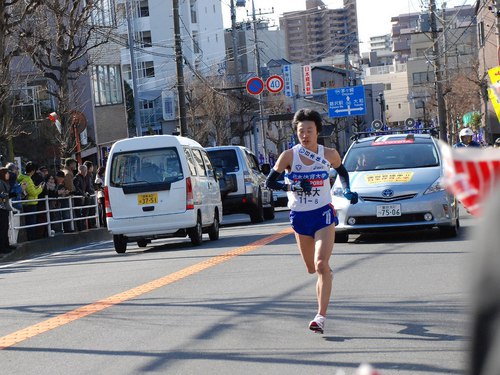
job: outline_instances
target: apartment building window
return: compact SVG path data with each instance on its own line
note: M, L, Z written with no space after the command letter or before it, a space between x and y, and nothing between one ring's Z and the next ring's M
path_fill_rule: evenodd
M141 62L137 64L139 64L138 71L138 75L137 73L138 78L145 78L154 77L155 75L154 65L153 61L145 61L147 62ZM132 75L131 66L130 64L127 64L123 65L123 74L126 80L132 80Z
M92 11L91 17L93 25L100 26L106 26L110 27L116 25L114 10L114 0L95 0L94 2L95 6Z
M48 93L48 82L42 79L26 82L26 86L22 88L12 90L12 114L15 120L15 121L26 122L39 120L43 119L42 113L47 113L48 110L54 106L53 99Z
M147 0L142 0L137 2L137 11L138 17L149 17L149 5Z
M191 0L190 5L191 19L191 23L196 24L197 22L197 17L196 4L196 0Z
M96 106L110 105L115 104L123 103L122 84L120 69L118 65L100 65L96 66L92 66L92 81L94 96L94 101Z
M479 47L484 47L485 45L485 39L484 26L484 22L482 21L478 23L477 28Z
M152 47L152 40L151 31L143 31L138 34L138 38L136 39L140 40L141 47L143 48Z
M139 78L146 78L155 77L154 62L152 61L144 61L146 62L141 62L140 64L139 75L138 73Z
M426 84L429 83L434 82L434 73L432 72L416 72L418 73L413 73L413 84L416 85Z
M122 68L122 73L124 77L124 79L128 81L132 80L131 64L124 64Z
M198 39L199 41L199 35L197 31L193 31L192 35L193 39L193 47L194 53L198 53L197 54L201 52L200 49Z
M391 83L388 83L384 84L384 90L391 90L392 87Z

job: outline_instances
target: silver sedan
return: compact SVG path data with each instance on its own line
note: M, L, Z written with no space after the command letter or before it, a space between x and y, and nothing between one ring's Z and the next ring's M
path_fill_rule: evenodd
M351 233L359 233L401 230L423 229L438 227L444 236L455 237L460 227L458 207L455 197L447 192L442 185L443 167L438 145L434 138L426 134L390 134L376 137L370 137L356 140L349 149L343 161L350 176L351 190L359 194L359 202L353 206L343 195L342 187L338 178L332 189L332 198L339 220L336 233L336 242L347 242Z

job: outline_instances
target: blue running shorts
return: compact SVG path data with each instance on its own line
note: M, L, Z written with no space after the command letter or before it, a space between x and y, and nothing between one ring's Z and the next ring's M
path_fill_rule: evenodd
M313 237L317 231L332 224L338 225L338 219L333 205L330 204L323 207L310 211L290 211L290 221L293 229L296 233Z

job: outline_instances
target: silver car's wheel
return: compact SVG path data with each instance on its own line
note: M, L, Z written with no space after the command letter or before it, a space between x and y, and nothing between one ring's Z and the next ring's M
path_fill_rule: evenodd
M349 239L349 235L346 233L335 233L335 243L347 243Z

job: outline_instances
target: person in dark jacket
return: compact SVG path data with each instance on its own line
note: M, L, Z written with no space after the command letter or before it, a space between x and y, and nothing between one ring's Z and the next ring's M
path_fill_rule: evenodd
M87 167L84 165L80 165L78 168L78 174L74 177L73 182L75 190L75 199L74 199L76 210L75 208L75 212L76 226L78 231L87 230L86 220L80 218L87 216L88 210L87 208L77 208L86 205L86 199L89 195L87 191Z
M9 196L10 192L9 179L9 170L5 167L1 167L0 170L0 253L7 253L16 247L10 246L9 241L8 233L9 229L9 213L12 209L9 202L10 197Z

